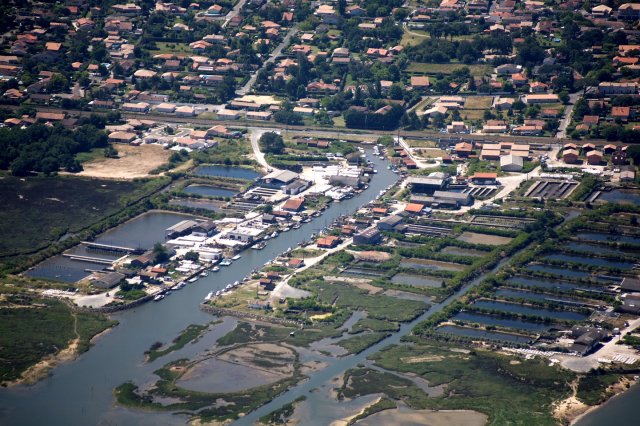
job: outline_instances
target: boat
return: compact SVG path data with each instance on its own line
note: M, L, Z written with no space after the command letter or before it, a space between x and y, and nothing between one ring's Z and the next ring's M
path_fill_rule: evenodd
M310 218L306 218L302 220L303 223L307 223L311 222L311 219Z
M266 247L266 243L262 242L262 243L257 244L252 247L253 249L260 250L264 249Z
M207 271L203 271L200 275L202 277L207 277L209 275Z
M165 295L163 294L159 294L157 295L152 299L155 301L159 301L163 299L164 299Z
M376 170L375 168L373 171L374 174L377 174L378 172L377 168Z
M231 289L232 288L232 284L227 284L224 289L225 290L227 291Z
M213 272L217 272L221 269L217 266L215 266L211 269L212 271Z
M213 294L213 292L209 292L205 298L205 299L203 300L208 301L212 298Z
M265 239L265 241L270 239L272 238L271 235L268 234L264 236L263 239L264 241Z
M232 286L235 287L239 286L240 282L239 281L235 281Z
M186 282L182 281L177 284L178 289L180 289L186 286Z
M238 254L234 256L231 259L234 261L239 260L241 257L242 256Z
M293 225L292 228L295 229L299 229L301 226L301 224L299 223L297 223Z
M219 265L224 266L228 266L232 264L231 260L227 259L225 259L219 263L221 264Z
M291 230L290 229L289 227L284 227L286 228L282 229L283 232L287 232Z
M271 238L274 238L278 236L280 234L276 231L275 231L271 234Z
M215 296L218 297L223 293L219 290L217 292L216 290Z
M198 279L198 277L196 276L194 277L193 277L186 281L190 282L188 283L193 283L197 281Z

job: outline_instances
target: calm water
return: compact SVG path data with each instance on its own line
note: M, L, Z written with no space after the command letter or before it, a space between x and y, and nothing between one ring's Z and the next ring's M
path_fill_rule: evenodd
M407 284L415 286L440 287L445 280L441 278L437 278L427 277L419 275L408 274L402 273L398 273L391 278L391 282L399 284Z
M627 269L631 269L634 264L630 262L616 261L600 258L585 257L581 256L557 253L547 256L548 259L555 260L564 261L572 263L580 263L590 265L608 267L612 268Z
M165 229L185 219L193 218L193 216L164 212L150 212L139 216L123 224L104 233L94 240L98 243L127 247L149 249L157 242L164 242ZM109 265L84 261L74 260L58 255L42 262L26 273L29 276L40 278L50 279L72 283L91 275L86 270L100 270ZM114 260L120 258L124 253L117 254L111 253L105 251L89 249L85 246L80 245L71 249L68 253L108 260Z
M62 365L55 369L51 377L31 387L21 386L9 389L0 389L0 424L31 425L131 425L168 425L185 424L186 418L166 414L132 411L114 406L113 389L128 379L144 385L154 378L152 372L171 360L190 355L181 351L174 354L177 358L167 357L147 365L143 363L145 351L156 341L169 342L190 324L205 324L215 318L199 310L199 304L210 291L221 289L227 284L241 279L253 269L262 265L287 249L309 238L310 233L317 232L342 214L351 214L377 196L381 190L397 180L397 176L388 170L384 161L373 158L379 173L375 175L368 191L333 205L317 219L270 241L264 250L247 250L242 255L242 260L187 286L158 303L149 303L113 316L121 324L97 340L93 348L73 362ZM226 323L215 327L214 333L226 334L232 327ZM321 372L330 378L345 369L340 364L335 369ZM158 223L160 232L149 239L164 238L165 223ZM141 241L140 235L133 235L129 241ZM114 237L126 240L127 235L120 233ZM405 325L403 335L410 331L410 325ZM363 359L371 353L366 351L361 354ZM208 341L209 348L216 339ZM199 346L201 352L207 346Z
M638 191L619 189L614 189L616 190L606 191L601 193L597 200L605 201L613 203L629 204L640 205L640 194Z
M616 235L600 233L590 232L581 232L576 235L578 239L589 241L610 241L627 243L636 244L640 244L640 238L628 235Z
M343 273L349 275L361 275L368 276L379 277L384 275L384 272L373 269L355 267L351 267L346 269Z
M238 192L230 189L216 187L207 185L190 185L183 189L183 193L194 194L203 196L218 197L233 197Z
M527 315L531 315L566 320L572 320L577 321L585 319L587 316L581 313L569 311L559 311L525 306L515 303L510 303L485 300L480 300L473 303L473 306L480 308L507 312Z
M620 250L614 248L602 245L583 243L573 241L567 244L567 248L576 251L590 253L620 254L621 255L630 254Z
M452 318L454 320L465 321L488 325L494 325L537 332L547 331L550 328L548 324L501 318L496 316L477 314L464 312L460 312Z
M474 338L509 342L514 343L527 343L533 340L529 337L506 333L482 330L478 329L447 325L445 326L438 327L438 332L442 333Z
M638 414L637 407L640 400L640 385L636 384L624 393L612 399L577 422L575 426L600 426L604 425L627 426L638 426Z
M519 299L529 300L536 301L545 301L566 302L570 304L577 303L583 303L580 300L568 297L562 296L552 295L540 293L536 293L527 291L521 291L509 289L500 289L496 291L496 295L502 298Z
M261 175L253 169L249 168L217 165L205 165L197 167L194 171L195 174L201 176L213 176L254 180Z
M539 272L544 272L556 275L572 278L586 278L590 276L590 272L578 270L566 269L559 267L537 264L533 265L527 266L527 270Z
M560 281L554 281L536 278L532 278L516 276L508 279L506 283L511 283L524 286L531 287L536 287L555 290L566 291L572 291L581 289L584 290L593 290L588 286L580 285L576 284L568 283Z

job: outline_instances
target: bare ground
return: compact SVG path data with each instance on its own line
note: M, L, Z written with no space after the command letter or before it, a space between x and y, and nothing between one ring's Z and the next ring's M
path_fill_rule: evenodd
M150 171L166 163L172 152L157 145L142 145L138 146L126 145L113 145L118 152L119 158L103 158L83 164L84 170L78 174L82 176L105 178L120 179L131 179L149 176Z
M439 411L423 410L407 410L391 409L379 412L357 422L357 425L377 426L382 425L399 425L416 426L420 425L441 426L482 426L487 423L488 417L484 414L475 411L467 410L443 410Z

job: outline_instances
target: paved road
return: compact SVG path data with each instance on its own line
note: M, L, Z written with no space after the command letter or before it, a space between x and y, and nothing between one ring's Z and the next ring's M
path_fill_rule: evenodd
M580 97L580 93L574 93L569 95L570 99L569 105L565 109L564 115L560 122L560 124L555 138L562 139L566 138L566 129L570 123L573 111L575 104Z
M223 29L227 26L231 19L238 15L242 8L246 2L246 0L240 0L226 16L225 21L222 25Z
M237 94L241 96L247 94L255 82L258 74L260 70L264 68L270 63L274 62L277 57L281 54L284 49L289 43L291 39L298 31L298 29L294 27L295 28L291 28L280 44L272 51L268 59L264 61L261 68L253 73L250 78L244 86L236 91Z
M257 162L267 171L273 169L266 160L263 152L261 152L259 145L259 140L262 135L270 131L277 131L277 129L262 129L250 128L250 137L252 149Z

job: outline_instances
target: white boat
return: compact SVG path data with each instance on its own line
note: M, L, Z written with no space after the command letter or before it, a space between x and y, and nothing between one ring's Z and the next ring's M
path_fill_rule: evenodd
M272 238L271 235L268 234L264 236L263 239L264 240L268 240Z
M186 286L186 283L184 281L180 281L182 282L179 282L177 286L178 286L178 289L180 289Z
M198 279L198 277L196 276L194 277L193 277L186 281L190 282L188 283L193 283L197 281Z
M218 290L217 292L216 290L215 296L218 297L222 294L220 290Z
M231 265L232 262L228 259L224 259L220 264L222 266L227 266Z
M239 281L235 281L232 286L235 287L239 286L240 282Z
M292 228L295 229L299 229L301 226L301 224L299 223L297 223L293 225Z
M212 268L212 272L217 272L221 269L217 266L215 266Z
M224 289L225 290L227 291L231 289L232 288L232 284L227 284Z
M200 275L200 276L205 277L207 277L209 275L207 271L203 271Z
M213 295L213 292L209 292L205 298L204 300L207 301L209 301Z
M239 260L241 257L242 256L238 254L238 255L233 256L231 259L234 261Z
M377 168L376 170L375 168L373 171L374 174L377 174L378 172Z
M287 232L291 230L290 229L289 227L284 227L286 228L282 229L283 232Z
M159 301L163 299L164 299L165 296L163 294L159 294L157 295L152 299L155 301Z
M259 250L265 249L264 248L266 247L266 243L262 242L262 243L257 244L251 247L254 249Z
M274 238L278 236L280 234L276 231L274 231L271 235L272 238Z

